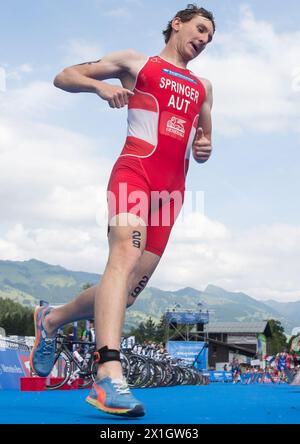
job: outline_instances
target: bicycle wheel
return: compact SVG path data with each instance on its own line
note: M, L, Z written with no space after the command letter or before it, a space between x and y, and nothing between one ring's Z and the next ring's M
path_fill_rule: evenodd
M173 377L173 368L171 364L167 362L165 362L164 365L164 373L165 375L163 380L162 383L163 386L170 386L172 385Z
M171 385L173 386L182 385L183 379L183 375L179 367L175 365L172 366L173 372L172 382Z
M62 351L57 357L53 369L50 374L47 378L47 381L45 386L47 390L52 390L57 389L63 386L69 379L71 375L71 363L67 355Z
M163 385L163 381L165 377L165 370L163 365L161 362L152 360L155 372L154 376L154 380L152 386L153 387L160 387Z
M81 389L89 388L92 384L94 380L93 381L91 370L90 371L86 373L81 372L79 375L80 379L84 382L78 382L78 388Z
M128 386L137 388L143 387L149 379L150 373L150 366L148 361L143 357L139 355L133 354L132 353L127 355L129 362L130 366L130 370L129 374L127 378Z
M148 373L148 379L145 380L144 384L141 385L141 388L149 388L154 387L155 383L155 377L156 373L155 364L153 360L151 359L147 359L147 365L149 370Z
M122 352L120 352L120 356L121 364L123 372L124 377L127 379L129 375L130 371L130 363L128 357Z

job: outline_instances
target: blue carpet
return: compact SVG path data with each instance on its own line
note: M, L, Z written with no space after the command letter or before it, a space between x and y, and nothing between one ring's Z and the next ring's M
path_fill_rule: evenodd
M88 393L86 390L39 392L0 391L0 423L5 424L156 424L300 424L300 387L284 385L239 385L215 383L208 386L188 386L153 389L141 389L133 390L134 395L145 404L147 413L145 417L138 419L125 419L107 415L88 405L84 400Z

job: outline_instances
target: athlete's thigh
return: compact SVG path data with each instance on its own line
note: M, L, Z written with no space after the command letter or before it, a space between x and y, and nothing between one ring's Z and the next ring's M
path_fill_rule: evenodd
M123 213L115 216L109 221L109 230L108 232L109 248L110 257L119 254L125 255L127 257L138 257L140 260L144 251L147 239L147 228L143 220L133 214L127 213L128 214Z
M167 245L172 230L175 222L181 210L183 202L184 196L184 192L178 192L180 200L176 202L172 199L169 203L168 201L163 204L155 211L151 214L150 223L147 230L147 241L145 249L161 257L163 254Z

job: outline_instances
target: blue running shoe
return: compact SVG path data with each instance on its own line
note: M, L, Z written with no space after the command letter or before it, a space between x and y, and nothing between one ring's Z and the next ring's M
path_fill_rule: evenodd
M144 407L138 400L134 398L129 389L125 379L112 380L109 376L105 378L94 382L94 383L88 397L86 398L86 402L98 409L106 413L120 416L135 417L145 416Z
M56 338L47 338L46 331L43 324L45 317L51 310L48 305L43 305L36 309L34 314L35 332L35 343L33 348L30 354L30 363L32 371L41 377L45 377L49 375L54 365L55 360Z

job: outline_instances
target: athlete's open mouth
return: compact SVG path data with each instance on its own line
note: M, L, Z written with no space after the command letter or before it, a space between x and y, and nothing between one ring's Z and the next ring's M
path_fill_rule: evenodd
M193 43L191 41L191 44L193 48L196 53L198 52L198 50L197 46Z

